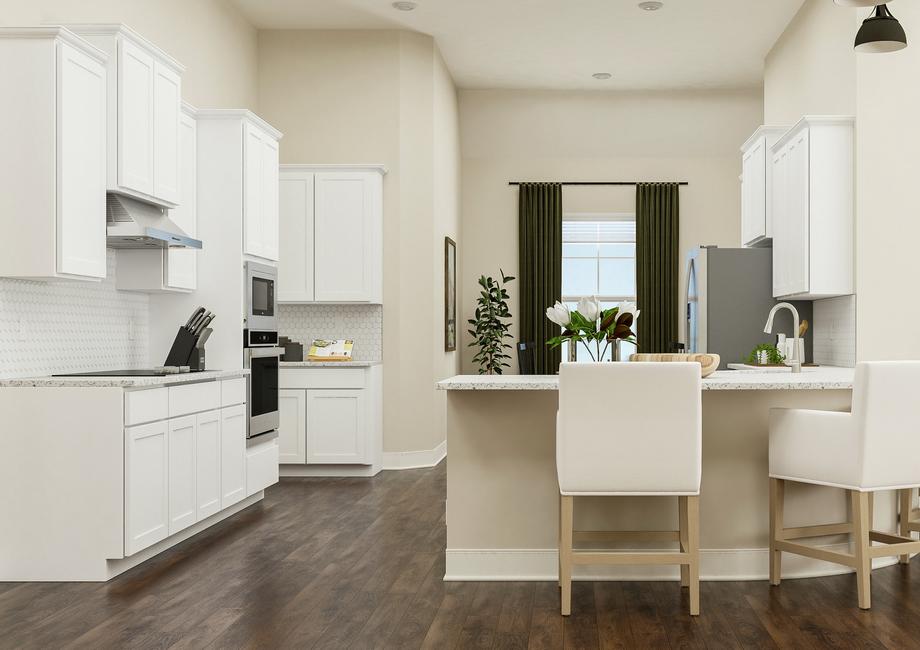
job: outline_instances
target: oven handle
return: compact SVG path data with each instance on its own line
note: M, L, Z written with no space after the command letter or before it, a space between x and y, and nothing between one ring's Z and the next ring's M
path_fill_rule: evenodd
M279 357L284 354L284 348L280 347L252 347L250 348L245 348L247 358L262 358L275 356Z

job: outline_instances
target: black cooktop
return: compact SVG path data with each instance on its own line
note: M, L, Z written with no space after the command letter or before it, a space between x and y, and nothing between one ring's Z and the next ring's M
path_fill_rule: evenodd
M69 373L55 374L54 377L157 377L178 374L176 373L168 373L161 370L149 369L131 369L127 370L110 370L76 373ZM190 371L190 373L180 373L183 374L188 374L202 371Z

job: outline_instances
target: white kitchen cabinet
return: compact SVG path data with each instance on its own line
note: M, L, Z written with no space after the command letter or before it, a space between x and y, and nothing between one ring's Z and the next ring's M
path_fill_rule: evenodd
M247 448L246 457L246 497L251 496L278 482L279 478L279 448L277 438L265 439L265 435L252 441Z
M306 390L307 410L307 447L306 452L307 462L311 464L342 464L367 462L366 428L366 390L346 389L344 390Z
M0 109L0 171L5 181L0 197L0 225L6 235L0 238L0 276L39 279L100 279L106 276L106 248L105 197L106 179L106 55L65 28L53 27L27 28L0 28L0 57L9 64L0 67L0 84L15 101L5 101Z
M116 287L120 290L154 293L188 293L197 289L198 250L185 248L167 248L163 249L121 249L116 251L117 261ZM197 173L198 165L196 108L183 103L179 126L180 176L179 180L180 196L179 204L168 212L170 219L190 237L197 238Z
M278 138L265 129L252 122L246 122L244 135L244 253L249 255L277 261L279 252L279 219L278 215L279 201L279 167Z
M280 174L280 205L279 209L280 221L279 227L280 243L278 273L278 293L277 298L279 303L309 303L314 301L314 172L282 167ZM281 456L285 455L283 442Z
M804 118L773 145L771 160L773 175L773 276L774 296L778 298L816 299L853 294L854 251L853 244L854 211L853 158L854 118L833 116L824 117L810 116Z
M197 446L196 432L197 428L195 415L168 420L168 453L169 535L174 534L197 522L197 462L196 458Z
M747 247L756 246L767 246L772 243L773 231L772 182L773 172L770 148L789 128L785 126L760 126L741 148L742 156L741 193L742 197L741 213L742 219L742 245Z
M279 462L287 464L302 464L306 462L306 391L301 389L280 389L279 394L279 433L278 437L279 455Z
M162 421L126 428L125 434L125 555L132 555L166 538L170 527L168 478L169 474L168 431L168 421Z
M200 521L218 512L221 508L221 414L219 410L198 414L196 418L196 521Z
M279 265L279 303L380 303L382 298L382 176L386 171L380 166L349 166L281 165L281 247Z
M121 193L170 208L176 206L180 201L179 134L182 65L155 45L124 25L73 25L72 29L108 55L108 144L107 187L109 191Z
M221 409L221 415L220 432L221 436L221 508L225 508L242 500L246 495L246 405L240 405Z

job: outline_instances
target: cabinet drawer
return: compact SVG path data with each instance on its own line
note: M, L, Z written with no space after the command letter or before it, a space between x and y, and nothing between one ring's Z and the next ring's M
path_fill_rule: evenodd
M134 391L125 393L125 408L124 417L125 425L129 426L169 418L169 408L168 393L166 387L146 390Z
M246 394L246 377L234 378L236 379L225 380L220 382L221 390L221 406L226 407L244 403L247 401Z
M358 389L366 387L366 368L332 368L328 367L286 368L282 367L279 373L279 387L283 389L287 388L320 389Z
M207 382L169 387L169 417L176 417L188 414L216 409L220 408L221 398L221 389L219 381Z
M278 446L276 438L268 441L255 444L247 449L246 470L246 496L250 496L278 482L279 472Z

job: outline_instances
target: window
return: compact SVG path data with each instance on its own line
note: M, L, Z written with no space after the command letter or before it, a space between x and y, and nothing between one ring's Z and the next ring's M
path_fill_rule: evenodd
M563 300L571 309L575 309L580 298L596 296L605 310L622 301L636 301L636 231L634 214L570 214L563 217L562 272ZM591 357L580 344L576 351L577 361L591 361ZM624 358L635 351L635 345L623 344L620 350ZM569 357L568 342L562 345L562 358L566 361ZM604 359L611 359L612 350L608 349Z

